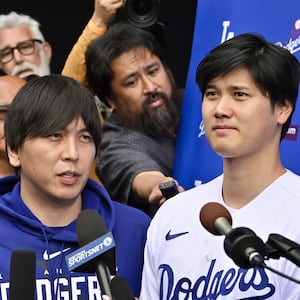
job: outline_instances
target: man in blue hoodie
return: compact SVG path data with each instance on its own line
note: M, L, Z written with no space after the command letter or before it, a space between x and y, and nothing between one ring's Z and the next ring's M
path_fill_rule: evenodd
M0 182L0 258L0 299L5 300L9 292L10 259L13 249L32 249L36 255L36 299L101 299L98 282L95 274L70 272L64 257L79 248L76 230L76 220L82 209L92 209L97 211L103 219L108 231L112 232L116 245L116 274L126 278L135 295L139 295L144 246L149 219L143 212L128 206L112 201L104 188L88 178L92 164L96 154L100 138L100 124L96 106L93 97L86 88L73 79L59 75L51 75L30 80L18 93L9 109L5 124L5 133L9 160L18 175L3 178Z

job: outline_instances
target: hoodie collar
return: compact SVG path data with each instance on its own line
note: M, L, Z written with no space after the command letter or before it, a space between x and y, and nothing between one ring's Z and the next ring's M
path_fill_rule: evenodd
M38 236L43 235L43 231L47 235L48 239L54 239L68 241L77 241L76 228L76 220L67 226L65 227L48 227L42 224L33 214L24 203L20 196L20 180L18 176L8 176L0 179L0 211L4 212L9 218L20 224L24 231L30 231L30 233ZM83 205L83 209L94 209L100 214L104 221L108 231L112 231L115 223L115 207L106 190L100 185L93 180L89 179L82 193Z

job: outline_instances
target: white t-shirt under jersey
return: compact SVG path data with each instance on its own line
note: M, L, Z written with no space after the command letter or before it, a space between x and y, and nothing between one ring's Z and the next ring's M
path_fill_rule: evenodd
M161 207L152 221L148 231L148 239L146 244L142 286L140 300L171 300L191 299L212 300L227 299L231 300L246 299L300 300L300 285L284 278L268 270L259 268L241 269L226 255L223 244L225 236L215 236L204 229L199 220L199 213L203 205L208 202L219 202L226 207L223 201L221 192L223 175L210 182L199 186L180 194L169 200ZM300 244L300 176L288 171L279 178L248 204L241 209L235 210L227 207L232 216L233 222L232 227L246 227L252 229L265 243L271 233L277 233ZM300 280L300 268L284 257L279 259L271 259L264 261L267 265L287 275Z

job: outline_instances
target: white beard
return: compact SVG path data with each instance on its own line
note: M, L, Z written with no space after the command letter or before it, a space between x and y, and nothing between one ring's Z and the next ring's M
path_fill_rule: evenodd
M17 65L13 70L11 75L16 76L23 78L25 78L31 75L43 76L51 74L50 73L50 62L43 49L40 49L40 53L41 65L38 67L34 65L31 63L26 62L21 65Z

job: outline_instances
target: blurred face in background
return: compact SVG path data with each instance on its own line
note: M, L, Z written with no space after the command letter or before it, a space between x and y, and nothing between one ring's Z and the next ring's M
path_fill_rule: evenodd
M4 131L4 123L6 115L6 112L9 105L13 100L13 99L19 90L26 82L24 79L19 78L15 76L0 76L0 155L1 157L5 156L6 158L5 140Z
M51 47L48 43L34 38L29 27L26 25L16 25L18 26L10 27L0 30L0 66L7 75L17 76L25 79L27 76L34 75L42 76L50 74L50 61L52 52Z

